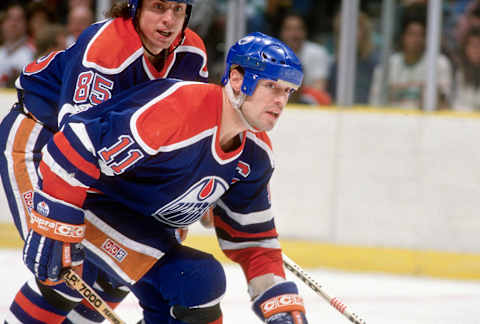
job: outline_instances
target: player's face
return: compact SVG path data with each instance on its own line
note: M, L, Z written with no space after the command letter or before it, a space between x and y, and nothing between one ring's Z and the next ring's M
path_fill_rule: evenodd
M139 22L140 34L143 42L150 51L157 53L164 49L168 48L172 43L180 32L181 32L186 15L187 4L173 1L155 0L144 0L140 9Z
M247 97L242 107L243 114L249 123L259 131L269 131L274 127L288 101L290 94L294 91L291 87L281 82L270 80L261 79L257 84L256 88L252 96Z

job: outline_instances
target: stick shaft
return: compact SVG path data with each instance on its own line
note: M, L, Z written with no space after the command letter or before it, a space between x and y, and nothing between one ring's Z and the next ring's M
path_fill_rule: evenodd
M319 295L325 299L328 303L336 309L353 323L358 324L367 324L364 320L360 318L354 313L350 312L350 311L345 304L337 298L329 296L324 290L322 286L313 279L311 275L304 270L297 264L287 256L282 252L283 262L286 268L294 274L314 291Z
M126 324L120 318L104 300L71 268L67 268L62 271L61 276L69 287L74 290L81 294L86 301L99 313L112 323L115 324Z

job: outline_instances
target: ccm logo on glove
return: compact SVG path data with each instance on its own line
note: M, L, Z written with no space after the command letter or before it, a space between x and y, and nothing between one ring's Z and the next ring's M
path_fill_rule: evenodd
M66 242L76 243L81 241L85 234L85 224L77 225L65 223L53 220L42 216L33 209L31 214L30 219L31 226L36 232L48 237Z
M269 299L260 305L263 314L265 318L267 318L277 313L283 312L287 312L299 310L305 312L303 301L302 297L296 294L286 294L278 296Z

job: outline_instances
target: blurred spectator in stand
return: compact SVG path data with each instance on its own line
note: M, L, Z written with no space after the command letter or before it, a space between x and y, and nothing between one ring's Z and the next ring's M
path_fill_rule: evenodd
M313 0L265 0L265 18L269 25L267 32L276 33L278 34L279 30L280 29L276 26L280 26L283 20L283 17L287 14L293 12L302 17L303 22L307 27L305 28L309 30L307 20L306 18L310 16L313 6Z
M246 25L247 33L253 32L257 31L265 33L270 33L270 25L268 24L267 17L271 14L266 11L270 8L276 8L276 5L271 5L270 3L282 2L284 0L245 0L245 16L247 20ZM214 22L223 26L227 26L225 20L227 16L228 12L229 0L216 0L216 8L217 16ZM220 30L225 30L224 28Z
M280 25L280 29L279 38L287 44L298 56L303 66L304 74L303 86L298 91L299 98L291 98L295 101L303 103L323 105L327 105L331 103L331 99L326 92L326 84L329 70L330 58L326 50L323 46L307 40L307 32L305 23L302 16L292 12L288 12L283 18Z
M200 1L194 1L192 13L189 22L189 28L193 30L200 36L204 39L209 36L209 31L211 27L214 20L218 17L217 8L217 0L202 0Z
M95 6L97 1L106 1L109 3L119 2L122 1L126 2L128 0L41 0L47 7L48 9L53 15L56 19L56 22L66 25L68 21L68 15L74 7L85 7L90 8L95 13Z
M374 70L379 60L379 54L374 45L372 36L373 34L371 21L366 13L360 12L358 17L357 40L357 56L355 78L354 103L359 104L368 104L370 89L373 79ZM337 83L338 58L341 29L341 16L338 12L334 20L335 51L336 54L335 59L330 68L329 77L327 87L327 91L335 102L336 101Z
M464 16L469 4L473 0L447 0L443 2L442 32L441 49L449 58L454 67L458 64L458 55L459 51L458 47L460 43L458 37L456 29L459 25Z
M29 3L26 8L28 27L27 29L30 36L32 45L36 46L36 39L39 32L49 24L53 22L51 15L46 5L42 2L38 1L34 1Z
M65 29L62 25L56 24L49 24L43 28L38 32L35 45L36 45L37 53L36 58L41 57L46 55L54 51L60 51L66 49L66 37L67 37Z
M76 7L86 7L92 9L93 3L93 1L91 0L68 0L68 4L69 10L70 10ZM112 2L114 2L113 0Z
M454 98L453 99L452 109L459 111L480 111L480 27L473 27L464 35L462 45L461 43L459 54L459 64L455 74Z
M16 79L24 66L32 61L34 56L34 51L33 47L28 41L26 16L25 9L18 3L13 3L8 6L1 22L1 30L3 43L0 47L0 87L13 87L15 79Z
M461 43L468 30L469 30L473 27L480 27L480 0L471 0L468 4L463 15L460 16L455 30L456 39Z
M389 68L389 73L387 83L387 105L404 108L412 108L421 109L426 78L426 72L427 64L425 56L426 20L426 7L423 5L413 5L406 9L401 26L399 43L400 47L398 52L394 53L388 60ZM437 108L442 109L447 108L451 99L452 71L450 62L444 55L439 54L437 62L437 75L438 95ZM371 90L370 99L370 104L377 106L381 104L380 90L381 92L380 65L375 69L374 78Z
M71 7L68 15L67 26L68 33L67 40L67 47L72 45L83 31L83 30L89 26L94 22L94 18L92 10L87 6L81 5L77 6Z
M229 0L201 0L195 2L193 11L189 24L190 28L197 32L204 40L206 45L208 57L209 80L212 82L220 82L224 69L225 30L226 30ZM272 34L273 29L270 21L271 17L277 17L279 13L287 4L289 5L291 0L245 0L246 33L257 31L268 34ZM310 0L302 0L299 2L306 1L312 1Z

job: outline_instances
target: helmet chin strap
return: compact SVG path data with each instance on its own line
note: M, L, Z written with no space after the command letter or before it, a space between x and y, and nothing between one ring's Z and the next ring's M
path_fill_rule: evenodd
M243 112L242 109L243 104L246 98L246 93L245 95L242 91L238 96L235 96L233 89L231 85L230 81L229 79L227 83L225 86L227 97L230 102L237 112L239 116L248 129L249 130L253 132L259 132L259 130L249 123L245 117Z

